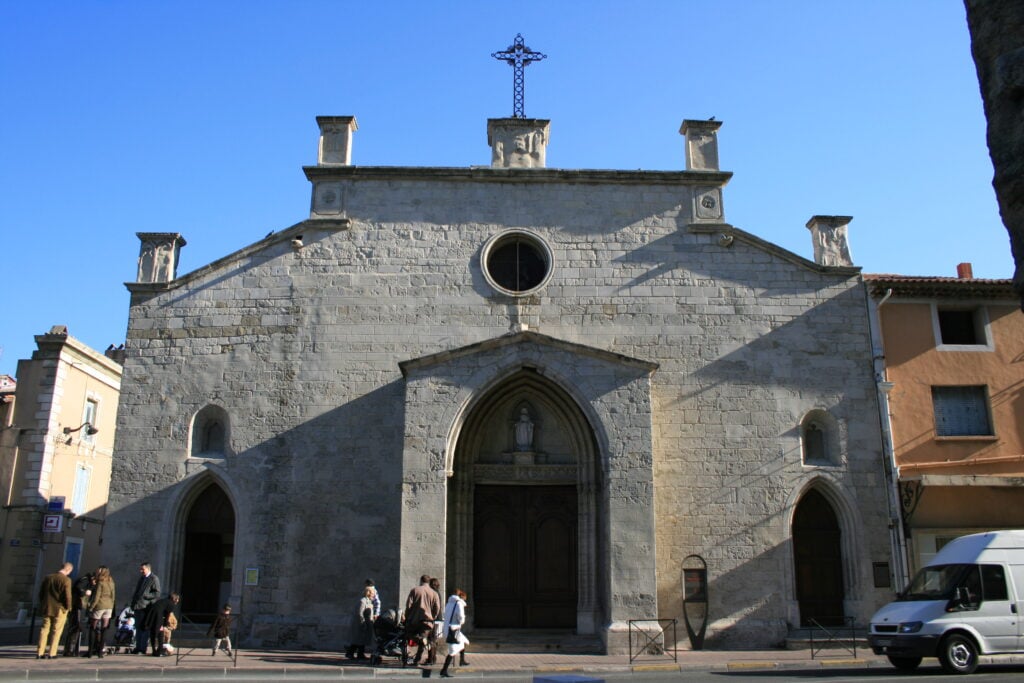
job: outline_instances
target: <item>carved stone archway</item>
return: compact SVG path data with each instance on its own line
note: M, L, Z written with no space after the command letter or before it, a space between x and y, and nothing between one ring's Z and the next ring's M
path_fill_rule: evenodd
M481 626L537 628L544 624L568 627L579 633L595 634L600 614L597 586L601 584L598 544L600 475L593 432L581 410L564 390L532 369L524 368L487 392L468 414L456 447L448 491L447 567L449 583L456 583L477 598L478 611L473 616ZM482 521L474 507L480 500L488 501L487 513L495 522L485 533L509 533L503 566L489 566L481 560L492 550L477 546ZM488 576L510 581L506 595L491 595ZM502 517L500 499L519 508Z

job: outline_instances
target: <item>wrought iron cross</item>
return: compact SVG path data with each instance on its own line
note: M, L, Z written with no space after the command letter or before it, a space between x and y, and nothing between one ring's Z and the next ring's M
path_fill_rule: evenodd
M535 61L546 59L547 55L532 50L525 45L522 35L517 33L514 43L504 51L492 53L491 57L504 61L514 69L514 107L513 118L525 118L524 109L524 67Z

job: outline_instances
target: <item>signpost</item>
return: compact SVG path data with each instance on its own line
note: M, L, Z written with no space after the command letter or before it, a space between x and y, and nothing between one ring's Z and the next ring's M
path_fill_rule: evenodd
M683 591L683 612L685 624L691 644L692 650L702 650L708 621L708 596L707 565L703 558L698 555L690 555L684 559L682 571ZM698 629L694 629L691 619L699 624Z

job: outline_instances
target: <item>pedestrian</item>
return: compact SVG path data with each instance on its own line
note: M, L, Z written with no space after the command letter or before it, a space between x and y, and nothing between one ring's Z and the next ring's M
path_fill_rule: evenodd
M374 617L375 621L380 616L382 603L379 590L372 579L369 578L365 580L365 587L372 587L374 590L373 606L374 605Z
M140 575L131 599L131 605L136 621L136 643L135 654L145 654L149 640L147 611L159 598L161 592L160 579L153 573L150 562L145 562L140 565Z
M72 585L69 576L74 569L72 563L64 563L60 570L45 577L40 586L38 595L39 605L42 621L37 651L37 659L52 659L56 657L60 638L69 611L72 605Z
M411 590L407 598L405 616L405 627L407 636L416 641L417 647L413 663L418 666L427 641L428 636L433 629L434 623L441 616L441 605L439 595L430 588L430 576L425 574L421 576L419 585Z
M88 573L73 581L72 588L72 606L66 619L65 634L62 638L65 644L63 653L64 657L78 657L80 653L80 644L81 626L85 611L85 606L91 598L94 585L94 574Z
M220 613L214 620L207 632L207 636L214 638L211 655L215 656L218 650L223 645L225 652L229 657L232 656L232 647L230 637L231 623L232 619L231 615L232 609L230 604L225 604Z
M444 633L447 646L447 654L440 675L442 677L452 677L449 668L455 654L459 654L459 666L466 666L470 663L465 659L465 649L469 642L462 629L465 623L466 595L461 589L456 589L449 598L445 607L444 622Z
M101 658L105 656L105 634L110 624L116 600L115 584L107 566L99 566L94 575L94 586L88 607L89 624L90 632L88 657L95 655Z
M425 664L431 666L436 664L437 645L442 629L442 623L439 615L435 620L433 627L427 639L427 654ZM438 604L441 604L440 582L438 578L432 577L429 582L430 587L438 597Z
M367 648L373 651L375 645L374 630L374 614L373 599L376 593L374 586L366 586L357 608L352 628L355 635L346 651L346 658L363 660L367 659L366 652Z
M173 592L168 597L154 603L146 609L146 619L144 627L148 633L152 650L152 656L161 656L167 654L163 646L165 636L169 643L170 630L169 626L170 618L174 618L174 626L176 626L177 620L174 612L180 600L180 594Z

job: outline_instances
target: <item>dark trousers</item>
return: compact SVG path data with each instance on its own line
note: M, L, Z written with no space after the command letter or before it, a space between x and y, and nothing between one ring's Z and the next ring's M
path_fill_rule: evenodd
M147 614L147 608L142 608L134 610L136 630L135 651L143 653L146 651L149 640L149 632L144 625Z

